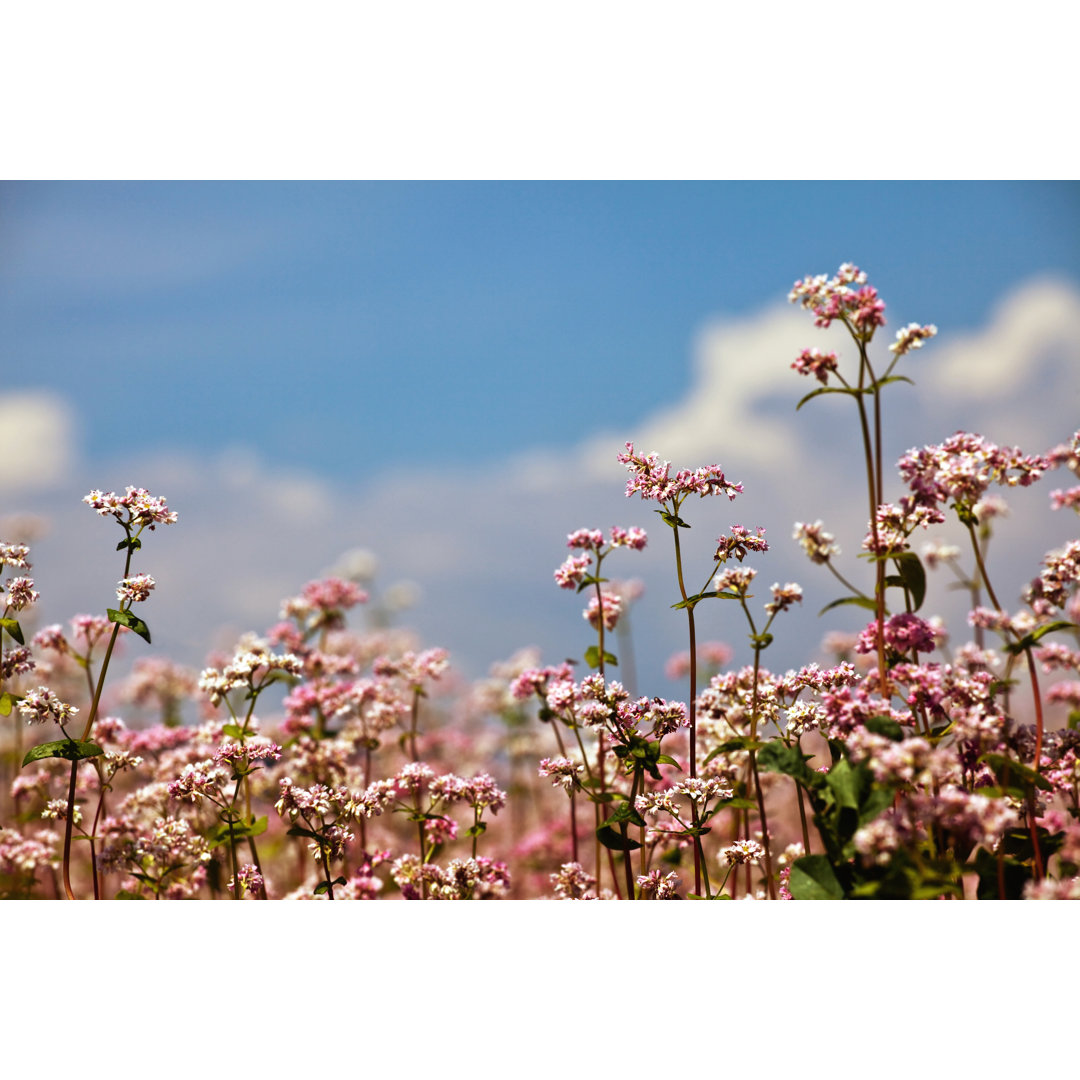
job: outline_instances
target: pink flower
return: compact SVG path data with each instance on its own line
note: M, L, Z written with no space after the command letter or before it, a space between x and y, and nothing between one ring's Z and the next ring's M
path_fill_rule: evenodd
M153 497L144 489L128 486L125 495L121 497L112 492L104 494L99 490L93 490L81 500L88 504L101 516L113 516L123 524L136 525L141 528L148 525L152 532L157 524L167 524L176 523L177 514L168 510L163 497Z
M801 375L814 375L822 384L826 384L828 379L828 373L837 370L837 355L832 352L824 353L815 348L802 351L790 366Z
M129 603L145 601L156 584L154 578L147 574L139 574L122 580L118 583L117 596L120 601Z
M582 555L580 556L570 556L554 571L554 579L561 589L575 589L586 575L591 565L591 555Z

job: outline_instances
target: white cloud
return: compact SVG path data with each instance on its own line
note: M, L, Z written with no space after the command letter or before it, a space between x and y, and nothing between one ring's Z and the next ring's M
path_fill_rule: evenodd
M46 391L24 391L0 396L0 430L3 448L0 452L0 492L11 493L50 487L62 481L69 472L75 460L74 439L75 424L73 411L63 399Z
M800 580L806 592L805 608L788 616L767 659L775 668L807 660L826 630L859 622L852 610L818 621L816 611L838 594L829 575L808 564L790 537L793 521L824 518L844 549L841 568L850 576L866 572L856 557L867 515L857 424L850 401L822 398L796 414L795 402L817 384L790 371L798 351L828 339L801 310L772 307L744 319L719 321L703 329L696 342L693 382L683 401L625 430L594 435L566 450L528 453L499 464L438 474L430 469L384 476L364 488L346 489L305 473L276 471L247 450L234 448L209 461L185 456L115 461L78 481L96 487L136 483L166 495L181 521L147 539L139 563L160 582L146 614L160 647L198 665L219 626L264 631L277 617L279 603L357 547L376 553L380 589L406 577L420 584L424 600L408 617L429 644L445 645L467 673L476 674L521 646L538 644L548 661L579 654L588 642L579 598L555 588L551 573L565 555L565 535L577 527L643 524L653 539L647 552L613 555L612 576L644 578L647 590L634 619L642 691L669 693L660 674L665 657L684 646L685 623L668 607L676 597L670 538L647 504L623 497L625 473L614 457L627 438L685 468L720 461L730 478L746 482L746 493L732 504L723 499L694 501L687 544L697 579L708 572L716 536L734 522L766 526L772 548L759 564L761 582ZM916 387L898 386L887 402L887 460L920 440L939 441L962 426L1004 443L1023 427L1039 437L1024 448L1043 449L1069 436L1080 423L1077 314L1080 295L1072 286L1045 283L1016 290L981 331L951 340L948 329L909 360ZM47 508L55 523L34 564L52 620L105 606L117 577L109 529L65 494L66 505ZM1015 516L1000 528L992 556L1011 604L1045 552L1076 533L1076 519L1048 511L1048 483L1010 494ZM746 634L730 604L702 614L701 636L741 645ZM971 391L974 359L999 388L995 395ZM46 470L55 478L72 467L69 448ZM40 434L57 428L50 422L32 442L46 456L57 448ZM959 603L941 581L933 605ZM53 401L53 421L71 413ZM890 467L886 487L901 492Z

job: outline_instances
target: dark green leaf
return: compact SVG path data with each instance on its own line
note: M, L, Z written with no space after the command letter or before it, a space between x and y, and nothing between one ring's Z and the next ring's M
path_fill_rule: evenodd
M73 761L99 756L105 753L102 747L91 741L80 741L72 739L63 739L48 742L38 745L27 752L22 762L23 767L33 761L54 758L58 758Z
M819 787L824 783L824 777L807 766L806 761L808 756L803 754L796 745L788 746L778 739L774 739L766 744L757 754L757 763L760 771L781 773L791 776L806 787L810 788Z
M751 642L757 650L763 650L769 646L774 639L774 635L770 633L764 633L755 635L748 635Z
M129 547L132 552L141 549L141 539L137 537L132 537L119 542L115 550L119 551Z
M465 836L470 838L481 835L486 831L487 825L485 822L478 822L472 826L466 831Z
M673 528L678 527L689 529L691 526L682 519L666 510L658 510L656 511L667 524Z
M665 764L679 767L677 760L666 754L660 754L655 759L657 764Z
M21 645L25 645L23 634L19 622L14 618L0 618L0 626L7 630L11 637Z
M294 836L303 836L317 841L321 841L319 834L309 829L304 828L300 826L293 826L288 830L287 835Z
M107 613L109 621L126 626L149 643L151 643L150 633L146 623L129 611L124 611L108 608Z
M1029 767L1013 760L1004 755L995 753L987 753L980 756L979 760L984 762L990 766L1003 787L1008 787L1009 778L1020 780L1024 784L1036 786L1043 790L1052 790L1052 785L1047 779Z
M867 730L887 738L893 741L902 741L904 737L903 727L896 721L888 717L880 716L875 716L867 719L865 726Z
M593 575L589 575L584 577L578 586L576 592L579 593L588 587L607 582L609 579Z
M620 832L606 825L601 825L596 831L597 838L604 846L617 851L630 851L638 849L641 845L629 837L623 837Z
M918 555L913 552L907 551L895 557L902 581L911 595L914 611L920 610L925 598L926 588L926 574Z
M792 865L788 886L793 898L797 900L839 900L844 898L844 891L825 855L808 855L796 860Z

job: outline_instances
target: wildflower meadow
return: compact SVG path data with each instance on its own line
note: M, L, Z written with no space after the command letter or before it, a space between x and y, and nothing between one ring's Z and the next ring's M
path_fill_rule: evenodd
M741 461L669 463L660 447L611 446L627 475L625 517L620 523L549 519L551 564L523 568L566 594L565 652L544 657L526 641L510 643L482 681L452 683L455 641L420 642L404 627L374 616L372 585L361 573L297 583L273 625L253 627L195 671L156 651L154 534L184 529L184 507L140 487L72 494L87 504L81 544L115 551L116 590L95 611L43 626L35 613L49 582L34 579L32 537L0 536L3 601L0 637L0 896L13 900L1013 900L1080 899L1080 536L1031 566L1021 595L1001 591L991 541L999 530L1025 528L1006 514L1011 490L1040 483L1057 514L1080 515L1080 431L1047 432L1045 446L998 446L993 432L941 431L940 440L885 461L882 450L890 395L932 361L936 325L912 323L887 336L886 302L856 265L796 281L787 298L806 311L806 349L768 362L791 368L790 423L797 426L825 395L844 397L850 485L865 490L865 532L844 537L829 532L830 506L778 537L739 517ZM667 662L684 687L675 699L638 687L632 637L635 563L645 548L670 560L670 617L685 629L685 649ZM769 551L785 543L805 552L805 573L833 579L836 598L820 612L818 636L796 643L806 662L783 672L769 667L770 651L804 592L799 582L770 581ZM934 610L946 589L965 596L966 622L950 626ZM815 333L834 324L847 334L837 352L815 347ZM842 634L829 620L856 609L866 624L859 634ZM848 576L836 566L841 548L859 553L859 574ZM743 636L753 662L735 666L729 642ZM941 540L945 524L961 528L963 546ZM131 657L129 673L116 675L118 648Z

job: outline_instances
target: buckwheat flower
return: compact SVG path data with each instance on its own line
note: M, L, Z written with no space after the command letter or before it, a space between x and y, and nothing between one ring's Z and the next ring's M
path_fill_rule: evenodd
M796 583L788 582L781 588L777 582L772 585L773 600L765 605L765 611L770 615L787 610L796 602L801 603L803 598L802 588Z
M79 712L78 708L64 703L49 689L43 686L27 691L18 704L19 711L27 718L27 723L42 723L52 720L58 724L63 725L75 714Z
M106 617L93 615L77 615L70 620L74 642L78 646L87 651L93 648L99 640L108 635L113 627L119 625L121 634L130 633L129 628L120 624L113 624Z
M714 555L714 561L724 563L733 555L740 563L749 552L764 552L768 550L768 543L764 538L765 528L758 527L755 536L740 525L733 525L730 530L730 535L718 537L718 546Z
M827 563L832 556L840 554L840 548L835 542L835 537L823 530L823 521L819 520L812 524L796 522L793 535L813 563L820 564Z
M33 589L33 579L22 577L11 578L7 585L6 607L17 612L21 611L39 599L41 595Z
M584 771L584 766L565 757L558 757L553 759L545 758L540 761L538 775L551 778L553 786L560 786L569 793L579 786L578 775Z
M600 597L592 596L587 607L583 612L583 616L593 628L597 629L602 615L605 630L610 631L614 630L623 611L622 599L618 595L608 592L602 592Z
M639 551L644 549L647 544L647 535L644 529L637 527L631 527L627 529L623 529L617 526L613 526L610 531L610 543L612 548L621 547L626 547Z
M1031 605L1041 601L1051 610L1055 608L1064 608L1068 602L1071 587L1080 580L1080 540L1074 540L1063 549L1048 554L1044 559L1044 568L1040 575L1032 581L1025 592L1025 600Z
M596 879L585 871L579 862L570 862L562 865L559 871L550 875L550 880L554 888L557 899L568 900L584 899L587 893L595 887Z
M730 785L717 777L701 778L692 778L686 777L676 782L671 789L672 794L685 796L697 803L704 803L713 798L724 800L732 798L734 793Z
M122 580L118 583L117 596L120 601L131 603L145 601L156 584L155 579L147 574L139 574Z
M67 819L68 804L66 799L53 799L48 802L40 815L44 819L63 821ZM82 819L82 812L78 805L74 805L72 818L73 824L79 824Z
M603 545L604 539L602 531L582 528L568 535L567 546L571 548L597 550Z
M753 569L748 567L733 567L725 570L714 578L713 585L715 590L719 593L729 593L741 597L747 597L750 585L757 572Z
M152 532L157 524L169 524L177 522L177 514L168 510L163 497L151 496L147 490L128 486L124 496L120 497L113 492L103 493L99 490L93 490L81 500L93 508L101 516L114 516L119 522L142 526L148 526Z
M939 524L945 521L945 515L937 508L920 504L911 499L902 499L900 505L882 504L877 507L876 514L877 534L876 543L873 526L869 526L862 545L865 550L881 555L897 555L909 549L908 537L918 526L926 529L933 524Z
M923 652L932 652L935 646L933 631L925 621L910 613L898 613L887 620L884 626L884 641L888 647L899 653L906 653L914 649ZM859 636L855 649L857 653L876 653L878 638L878 625L875 621L868 624Z
M240 895L243 896L248 893L259 893L265 889L264 877L255 865L250 863L242 865L239 869L237 877L239 881ZM227 885L229 891L234 893L237 883L237 879L230 879Z
M638 876L635 880L643 895L659 900L675 899L679 883L678 875L674 872L664 874L658 869L654 869L647 875Z
M617 460L633 474L627 484L626 494L628 498L637 491L643 499L663 502L680 499L694 493L702 497L723 492L732 500L744 489L741 483L731 483L727 481L719 465L702 466L695 470L682 470L673 479L670 475L670 462L660 462L655 451L645 456L635 453L632 442L626 442L626 452L617 454Z
M36 665L28 648L18 646L3 653L0 665L0 679L5 681L19 674L25 674L35 669Z
M179 778L168 785L168 793L170 797L184 802L197 803L202 797L216 802L220 798L222 785L227 779L225 772L215 766L214 761L208 761L187 765Z
M574 589L579 585L591 566L591 556L587 555L580 556L570 556L554 571L554 579L561 589Z
M443 845L456 839L459 827L456 821L447 817L427 818L423 824L426 839L430 845Z
M936 569L942 564L955 562L960 556L961 552L958 546L931 541L922 546L922 560L928 569Z
M853 845L856 851L868 861L880 866L888 865L891 861L894 853L901 845L901 837L893 820L885 816L881 816L856 831L853 838Z
M953 500L958 507L969 513L983 497L991 484L1010 486L1030 486L1050 467L1050 461L1039 455L1023 455L1018 448L998 447L977 434L958 432L939 445L910 450L897 462L900 474L920 504L932 506Z
M932 324L923 326L913 321L896 333L896 341L888 347L898 358L913 349L921 348L924 342L937 334L937 327Z
M1061 489L1056 489L1050 493L1052 509L1057 510L1070 508L1080 513L1080 485L1065 491Z
M757 860L763 857L764 850L761 844L753 840L738 840L723 850L722 855L730 867L739 864L746 864Z
M28 562L29 548L26 544L16 544L0 543L0 567L5 566L21 569L30 569L32 565Z
M837 355L832 352L823 352L816 348L802 351L790 367L802 375L813 375L823 384L827 383L829 371L837 371Z
M824 717L824 712L819 705L808 702L797 702L787 710L787 722L786 729L788 733L798 736L818 729Z

